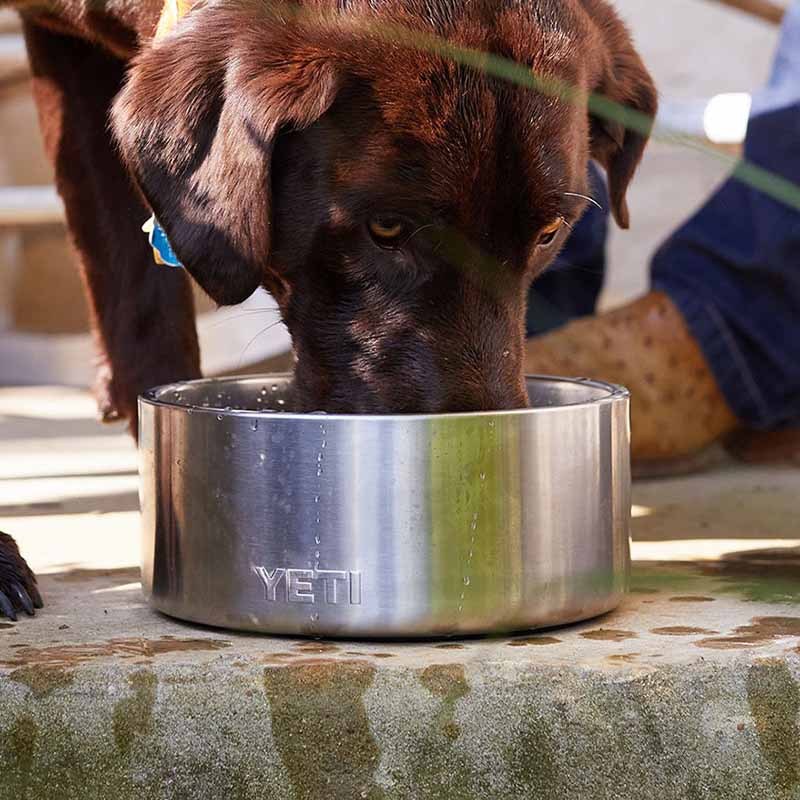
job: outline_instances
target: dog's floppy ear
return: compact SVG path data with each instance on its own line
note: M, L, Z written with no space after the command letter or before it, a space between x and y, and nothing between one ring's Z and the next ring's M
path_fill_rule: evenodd
M123 157L140 189L166 233L178 258L211 298L223 305L242 302L267 278L271 235L270 162L276 136L282 126L301 128L317 120L333 102L338 81L335 69L308 41L300 29L248 3L213 2L192 12L171 35L155 43L134 61L126 84L112 108L112 126Z
M601 56L597 78L592 91L603 107L590 117L591 155L606 169L613 215L620 227L628 229L629 219L626 192L645 149L658 105L657 93L652 79L633 45L629 32L610 7L592 0L583 0L592 6L591 15L599 33L597 47ZM626 127L623 120L615 119L614 109L605 107L603 98L640 114L640 119L649 118L650 122L646 130Z

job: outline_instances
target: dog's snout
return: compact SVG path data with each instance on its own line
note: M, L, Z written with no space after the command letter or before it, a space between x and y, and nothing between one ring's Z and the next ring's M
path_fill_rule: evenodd
M371 375L369 380L355 378L334 380L327 384L327 391L322 394L318 385L304 379L305 369L296 374L296 391L302 409L324 410L330 413L372 414L445 414L502 411L526 408L529 404L524 378L510 376L498 377L470 370L432 370L424 374Z
M435 414L504 411L528 407L529 402L521 362L510 349L499 348L495 355L492 348L479 348L464 344L437 352L424 360L428 368L423 371L404 370L395 376L392 386L382 385L379 390L390 406L396 407L400 400L404 412Z
M436 413L460 413L501 411L525 408L529 405L528 395L526 391L517 386L484 386L477 387L464 387L451 393L438 409Z
M360 398L358 413L445 414L502 411L524 408L529 404L527 392L516 383L492 384L485 382L474 382L460 378L443 379L439 375L426 384L386 386L380 394L365 393Z
M501 324L506 320L498 320L496 325L476 326L471 335L466 336L452 351L440 376L445 389L441 407L437 410L444 413L501 411L518 409L527 407L529 402L522 366L522 348L513 335L513 326Z

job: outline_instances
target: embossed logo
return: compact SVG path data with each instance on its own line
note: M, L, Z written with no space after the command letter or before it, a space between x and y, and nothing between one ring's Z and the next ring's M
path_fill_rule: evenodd
M292 603L318 604L322 603L334 605L342 604L361 605L361 571L283 568L268 568L264 566L252 566L253 571L261 581L265 590L265 599L270 602L282 601Z

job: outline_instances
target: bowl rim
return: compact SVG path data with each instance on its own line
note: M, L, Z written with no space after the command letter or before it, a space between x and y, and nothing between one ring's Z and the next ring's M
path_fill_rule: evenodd
M354 414L307 412L271 412L263 410L234 409L218 406L196 406L173 402L157 396L162 393L179 391L181 386L220 385L245 381L266 382L277 380L292 379L290 372L226 376L217 378L203 378L164 384L147 390L139 396L139 404L160 409L172 409L194 414L212 414L216 416L274 421L283 420L324 421L363 421L398 422L490 419L548 414L614 404L630 399L630 391L623 386L595 379L532 374L524 375L526 382L531 381L578 384L604 390L607 394L599 398L561 405L491 411L451 412L440 414Z

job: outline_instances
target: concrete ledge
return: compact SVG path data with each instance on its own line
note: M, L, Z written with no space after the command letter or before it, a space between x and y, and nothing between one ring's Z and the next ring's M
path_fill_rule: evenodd
M633 595L622 609L602 619L566 629L522 637L423 644L295 641L190 627L151 612L142 603L134 569L64 572L43 579L49 609L35 620L0 625L0 798L369 798L592 798L794 800L800 793L800 614L791 593L779 604L750 599L753 590L700 565L638 564Z

